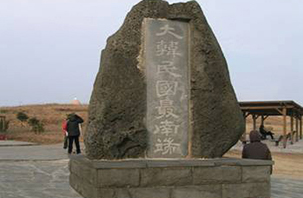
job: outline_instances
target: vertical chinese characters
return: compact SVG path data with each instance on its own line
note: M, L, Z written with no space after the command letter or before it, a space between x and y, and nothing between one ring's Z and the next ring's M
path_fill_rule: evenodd
M168 22L163 22L154 36L156 39L156 47L154 53L157 58L155 67L157 67L157 78L155 90L157 98L156 101L159 105L155 107L155 120L153 133L157 142L154 145L154 153L167 156L180 153L181 141L175 138L179 131L180 125L178 121L180 111L180 107L176 103L176 96L179 86L177 79L182 77L177 66L175 64L177 59L183 56L179 49L179 41L183 39L183 35L178 34L175 28L171 26Z
M189 27L189 23L174 20L158 19L145 19L144 24L145 30L144 35L144 47L143 51L144 55L144 65L146 69L147 101L146 125L149 136L149 145L147 153L147 157L160 158L182 158L188 155L188 133L189 115L188 111L189 107L188 94L189 81L188 80L188 63Z

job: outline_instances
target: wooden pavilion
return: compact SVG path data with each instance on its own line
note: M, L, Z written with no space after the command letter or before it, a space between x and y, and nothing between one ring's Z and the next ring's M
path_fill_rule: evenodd
M299 142L299 138L302 139L302 121L303 109L300 105L293 101L247 101L245 102L239 102L240 107L243 113L245 120L248 116L252 115L253 125L253 129L255 130L257 129L256 122L258 118L261 118L261 124L264 124L264 120L270 116L283 116L283 137L282 139L284 148L286 148L287 138L289 136L292 144L294 143L294 139ZM290 118L290 130L287 134L287 116L291 117ZM294 122L295 124L295 131L294 128Z

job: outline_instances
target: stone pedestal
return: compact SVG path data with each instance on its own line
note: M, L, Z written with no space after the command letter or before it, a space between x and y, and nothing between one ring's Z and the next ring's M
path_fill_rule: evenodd
M210 159L204 160L200 159L184 160L146 160L142 159L118 160L90 160L83 156L73 156L70 161L70 185L85 198L270 198L270 167L273 161L222 158L220 159Z

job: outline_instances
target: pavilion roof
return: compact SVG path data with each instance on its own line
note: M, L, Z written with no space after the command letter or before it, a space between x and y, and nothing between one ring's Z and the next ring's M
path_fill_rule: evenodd
M298 116L302 116L303 114L303 108L298 103L288 100L290 101L243 101L239 102L240 107L243 113L247 114L271 116L279 116L283 115L283 110L285 107L286 111L286 115L291 116L291 115Z

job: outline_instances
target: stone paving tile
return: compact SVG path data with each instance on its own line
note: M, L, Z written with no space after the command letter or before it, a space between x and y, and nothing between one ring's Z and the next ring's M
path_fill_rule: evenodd
M18 161L27 160L37 160L35 161L44 160L50 160L67 159L68 157L67 152L68 151L63 149L63 144L57 144L53 145L49 145L27 146L6 146L0 147L0 161L15 160L20 160ZM81 150L84 148L83 143L81 143ZM74 150L75 152L75 147Z
M63 160L49 161L6 161L8 162L2 161L0 163L0 198L55 198L80 198L82 197L69 186L68 158Z
M303 177L302 180L292 179L291 179L279 177L272 177L271 184L271 186L272 198L303 198Z

